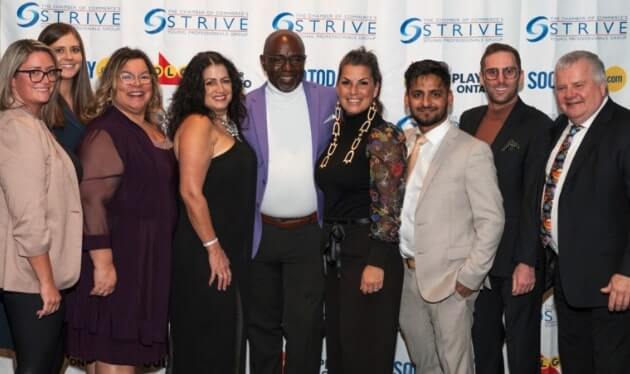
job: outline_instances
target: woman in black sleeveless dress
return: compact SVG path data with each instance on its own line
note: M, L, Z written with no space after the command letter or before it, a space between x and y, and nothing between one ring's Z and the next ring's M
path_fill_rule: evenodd
M244 373L245 364L245 329L247 277L246 269L251 248L255 194L256 170L256 155L239 137L238 125L245 115L245 108L242 102L242 83L237 70L229 60L214 52L203 52L196 55L187 66L181 82L174 95L169 114L180 171L180 213L174 242L171 301L172 365L173 373Z

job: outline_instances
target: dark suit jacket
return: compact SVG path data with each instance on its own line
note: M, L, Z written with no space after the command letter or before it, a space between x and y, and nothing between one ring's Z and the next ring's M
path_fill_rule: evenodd
M521 212L526 204L528 209L535 209L533 198L525 198L525 191L534 188L540 169L544 166L550 145L550 130L553 124L549 117L535 108L525 104L519 98L491 146L497 171L499 187L502 194L506 221L504 230L490 275L510 278L517 263L525 263L531 266L540 265L542 251L537 238L539 227L536 220L523 220ZM487 106L480 106L462 113L460 120L460 128L474 136L487 110Z
M559 269L564 293L568 303L575 307L606 307L608 303L608 295L601 293L600 288L605 287L614 273L630 276L630 110L615 103L609 98L606 104L594 120L578 149L570 166L559 199L558 223L559 247ZM557 118L552 145L556 143L563 130L569 124L566 116L562 115ZM539 182L538 201L540 202L543 184Z

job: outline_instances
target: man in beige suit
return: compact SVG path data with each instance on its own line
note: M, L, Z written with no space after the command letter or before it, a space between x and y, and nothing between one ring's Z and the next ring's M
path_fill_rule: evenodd
M407 184L401 217L400 250L405 262L405 272L400 317L400 326L411 358L420 374L459 374L474 373L471 331L475 299L491 266L502 234L504 223L504 212L491 150L486 144L456 128L447 118L448 108L452 103L449 68L445 63L429 60L412 63L405 74L406 88L405 103L418 127L407 131L409 154Z

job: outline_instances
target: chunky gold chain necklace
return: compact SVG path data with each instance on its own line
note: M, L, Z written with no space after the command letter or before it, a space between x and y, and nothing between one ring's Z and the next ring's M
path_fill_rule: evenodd
M359 146L363 135L368 131L377 112L375 102L373 102L369 108L366 121L361 126L356 137L353 141L349 150L346 154L343 160L343 164L350 164L352 161L356 150ZM321 162L319 166L322 169L326 167L331 157L334 153L338 145L337 142L340 135L341 127L340 123L341 115L341 109L338 101L335 110L335 121L333 127L333 133L332 131L333 138L327 150L327 154Z

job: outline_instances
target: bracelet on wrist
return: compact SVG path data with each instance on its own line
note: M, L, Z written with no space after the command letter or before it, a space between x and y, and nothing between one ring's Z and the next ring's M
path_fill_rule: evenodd
M219 241L218 237L216 237L212 239L202 243L202 246L206 248L209 248L215 244L219 242Z

